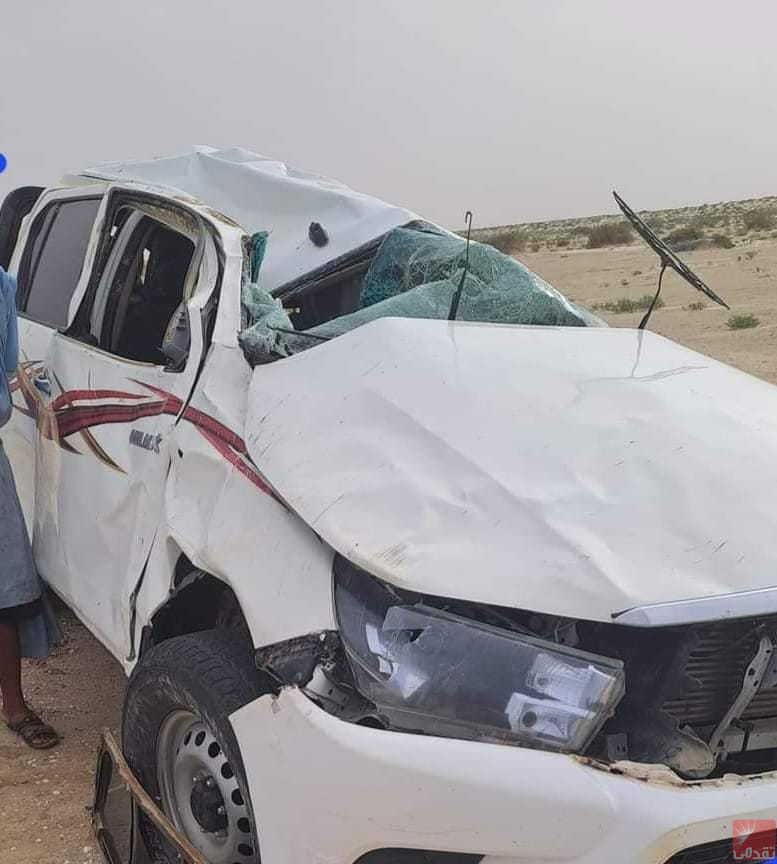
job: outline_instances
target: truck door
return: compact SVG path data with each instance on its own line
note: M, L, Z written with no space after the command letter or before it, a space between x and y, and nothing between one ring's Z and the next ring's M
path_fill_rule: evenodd
M111 192L91 278L71 328L53 336L44 362L50 378L44 422L39 424L39 461L51 476L38 483L35 537L36 561L47 579L55 574L57 587L89 627L120 660L128 653L129 597L143 569L163 513L163 491L169 467L173 428L191 393L206 347L209 310L213 308L219 270L217 248L204 220L194 211L153 197L119 190Z
M34 382L40 375L53 333L68 324L69 306L82 272L85 256L103 195L103 186L89 186L76 189L58 190L40 194L38 187L25 187L8 196L0 213L0 251L8 265L7 270L18 277L17 308L19 312L20 365L15 379L11 382L15 411L3 430L3 442L14 470L17 487L28 526L32 525L35 483L36 408L41 398ZM22 226L26 208L33 208L26 225ZM45 386L45 376L36 385Z

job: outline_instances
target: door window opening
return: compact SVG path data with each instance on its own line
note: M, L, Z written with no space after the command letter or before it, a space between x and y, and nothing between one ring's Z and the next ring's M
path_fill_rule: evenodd
M83 198L52 203L36 217L19 272L19 308L27 317L53 328L67 326L70 301L79 281L92 228L101 202L101 198Z
M138 224L125 248L107 292L105 314L102 322L100 342L101 346L112 353L131 360L162 365L166 360L161 350L163 339L169 323L179 305L185 300L185 287L195 251L195 245L191 239L146 215Z

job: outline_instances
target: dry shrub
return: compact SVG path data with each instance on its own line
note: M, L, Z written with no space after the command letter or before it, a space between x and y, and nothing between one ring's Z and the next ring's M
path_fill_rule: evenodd
M770 230L775 227L775 215L772 209L765 207L758 207L744 212L742 217L743 225L747 231L765 231Z
M629 313L647 310L653 301L653 295L647 294L637 298L620 297L613 301L609 301L594 305L592 309L616 313ZM662 308L665 304L663 299L659 297L656 302L654 309Z
M748 329L756 327L760 324L760 320L755 316L751 314L741 315L742 314L732 316L728 319L727 324L728 328L733 330Z
M632 238L632 232L629 224L624 221L608 223L596 226L589 230L587 248L594 249L610 246L623 245L630 243Z
M663 239L671 246L675 246L678 244L692 242L700 240L703 235L702 231L697 227L693 225L684 225L673 230Z
M519 228L507 228L505 229L498 229L488 232L481 232L478 238L480 242L491 245L499 251L508 255L524 250L529 239L526 233Z

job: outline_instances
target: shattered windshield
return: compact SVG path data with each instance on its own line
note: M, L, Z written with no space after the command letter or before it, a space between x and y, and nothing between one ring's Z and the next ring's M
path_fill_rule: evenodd
M276 297L261 288L261 262L255 262L253 280L243 287L243 301L248 323L240 334L240 343L251 365L294 354L383 316L447 320L453 297L464 274L464 284L456 320L475 322L559 326L602 326L600 319L573 303L521 263L488 245L472 242L465 274L466 240L430 225L422 224L416 227L396 228L385 235L371 258L343 266L340 280L336 271L325 279L310 279L308 289L296 287L293 293L279 289ZM259 234L255 247L263 250L268 236Z

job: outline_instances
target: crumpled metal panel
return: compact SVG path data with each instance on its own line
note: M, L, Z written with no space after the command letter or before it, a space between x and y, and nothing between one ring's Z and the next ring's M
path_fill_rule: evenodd
M399 586L435 594L601 621L635 606L774 586L777 537L773 490L777 487L777 391L773 386L650 333L612 328L537 328L384 318L281 362L255 368L251 385L246 430L247 447L271 484L329 545L359 566Z
M263 268L263 286L270 291L328 262L400 225L407 224L418 217L412 212L351 189L338 181L293 169L282 162L238 148L223 149L201 146L182 154L156 159L98 164L81 172L84 176L142 183L175 191L204 203L238 223L248 233L267 230L271 238ZM329 238L325 246L317 245L309 236L310 223L315 221L322 225Z

